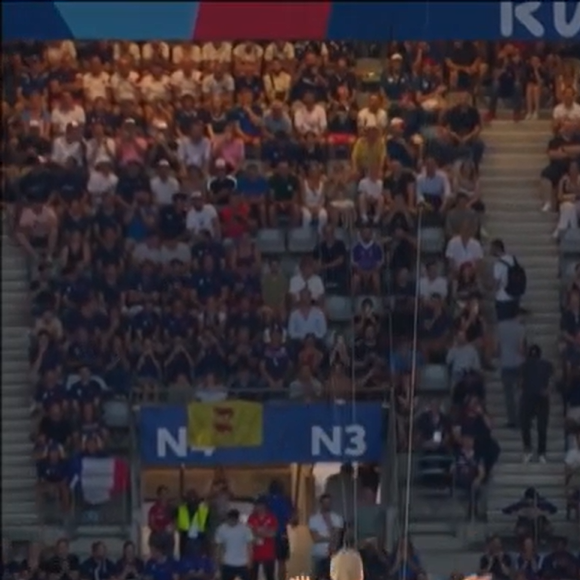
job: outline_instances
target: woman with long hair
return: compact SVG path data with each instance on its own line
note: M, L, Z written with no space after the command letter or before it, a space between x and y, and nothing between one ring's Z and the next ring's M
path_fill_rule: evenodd
M553 235L554 239L558 239L565 230L570 229L578 229L580 217L580 169L577 161L572 161L569 166L568 171L561 179L558 186L559 216L559 220Z

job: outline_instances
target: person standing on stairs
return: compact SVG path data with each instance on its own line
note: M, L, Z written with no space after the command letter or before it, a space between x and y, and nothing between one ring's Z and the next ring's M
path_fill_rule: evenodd
M550 408L549 388L554 372L553 364L542 358L542 352L539 346L534 344L528 350L527 356L522 366L522 385L520 405L520 421L524 452L523 463L529 463L533 457L531 441L531 428L534 417L537 422L537 455L540 463L546 463L547 433Z
M508 428L515 428L519 425L516 401L516 394L521 376L521 369L525 356L526 332L519 313L517 317L511 320L500 321L497 325L497 339L501 382L504 393L508 423Z
M520 309L520 301L525 293L526 280L525 279L525 272L514 256L507 253L503 241L498 239L491 242L491 253L495 260L493 270L493 274L495 286L495 306L497 322L514 319L517 315Z

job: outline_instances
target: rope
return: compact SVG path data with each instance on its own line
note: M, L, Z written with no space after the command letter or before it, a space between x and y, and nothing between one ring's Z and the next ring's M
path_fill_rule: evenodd
M419 282L421 266L420 254L421 252L422 232L421 228L422 222L422 208L420 205L418 214L417 227L417 253L415 271L415 280L416 284L414 302L413 325L413 338L412 347L410 399L411 403L409 413L408 440L408 445L405 486L404 519L402 541L404 542L403 565L400 571L402 577L408 560L409 528L412 476L412 443L414 435L414 415L415 409L414 404L417 376L418 321L419 317Z

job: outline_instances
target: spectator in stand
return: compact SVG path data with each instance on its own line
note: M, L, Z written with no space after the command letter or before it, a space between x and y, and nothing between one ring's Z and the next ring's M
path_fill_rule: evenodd
M553 235L554 239L559 239L564 232L569 229L577 230L580 226L580 173L578 161L570 161L567 172L561 179L558 185L557 199L559 206L559 220Z
M163 550L167 549L169 553L173 553L173 545L174 541L173 536L173 517L172 508L169 502L169 492L168 488L164 486L160 486L157 490L156 495L156 500L150 508L148 514L148 526L150 530L150 534L149 541L150 547L155 547Z
M384 252L382 247L376 240L372 230L365 226L360 232L358 241L353 246L351 252L352 276L352 291L356 296L360 292L368 292L375 295L379 295L381 286L380 277L380 272L384 262Z
M504 551L499 537L494 535L487 539L486 553L481 557L479 565L479 575L491 575L499 580L509 580L512 576L513 563L512 558L509 554Z
M91 556L81 564L80 573L81 580L89 580L97 574L104 580L109 580L115 576L115 564L107 557L105 544L101 541L97 541L92 544L91 551Z
M254 548L254 539L251 529L245 524L240 521L240 515L238 510L230 509L227 515L226 521L219 526L216 531L215 538L217 553L216 559L220 569L220 575L225 580L235 580L235 578L240 578L240 580L249 580Z
M520 304L521 294L515 295L509 292L513 290L510 283L510 270L516 266L518 260L512 255L507 253L504 244L502 240L497 239L491 242L491 253L495 259L493 270L493 275L495 283L495 305L496 315L498 322L515 318L520 310Z
M343 518L332 510L332 500L329 494L323 494L319 499L319 510L309 518L308 526L312 540L311 556L312 560L312 568L316 578L326 578L330 570L330 556L339 545L340 537L343 532L344 524Z
M478 505L481 489L486 473L483 459L475 452L475 442L473 437L469 435L463 435L461 441L452 470L456 487L467 494L469 506L468 513L471 518L473 516L478 517Z
M526 359L522 366L520 412L520 421L524 450L524 463L529 463L533 456L531 446L531 425L535 417L537 421L538 443L537 456L539 463L546 463L547 434L549 415L549 398L550 386L554 372L553 364L542 358L542 352L539 346L531 345L528 350Z
M275 539L278 528L278 524L274 515L268 510L266 497L261 497L256 500L253 511L248 518L248 525L254 537L254 542L252 564L250 574L252 580L257 580L261 569L266 580L274 580L275 575L276 557L276 546Z
M116 562L116 572L115 576L123 579L124 580L136 580L144 573L144 564L141 558L137 557L135 545L130 541L126 541L123 545L123 550L121 558Z
M525 360L526 348L526 330L519 316L512 319L499 321L497 325L497 340L499 355L501 379L503 387L509 428L516 428L519 424L519 419L516 407L516 393L520 382L522 366Z
M475 237L475 232L470 229L469 223L463 223L459 234L450 239L447 245L445 256L448 260L452 276L457 277L462 266L469 263L473 265L476 270L479 268L481 261L484 258L482 245Z
M580 133L577 132L574 124L566 119L559 127L550 141L547 148L548 164L541 172L541 177L540 192L542 200L542 211L546 212L551 211L554 205L555 193L560 181L567 172L571 161L577 160L580 153Z
M551 502L543 497L535 488L531 487L526 489L521 499L503 508L502 512L507 515L511 515L515 514L517 517L515 528L516 536L521 540L530 537L536 537L543 539L551 536L553 527L546 516L556 513L557 509Z
M553 550L542 558L540 572L542 577L550 580L554 580L558 578L570 577L574 577L578 570L578 563L573 554L569 551L567 538L562 537L556 537L553 543Z
M438 222L442 221L440 217L448 207L451 200L452 194L451 186L447 174L442 170L438 169L436 161L434 157L426 157L423 170L416 179L416 189L417 203L424 206L429 213L432 220Z
M374 224L379 224L382 220L385 212L386 198L384 191L382 172L382 168L377 166L371 166L366 176L358 183L358 209L362 224L368 224L370 218Z

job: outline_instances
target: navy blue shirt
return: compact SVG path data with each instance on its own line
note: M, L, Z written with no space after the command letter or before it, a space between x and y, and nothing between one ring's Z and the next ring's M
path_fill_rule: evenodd
M43 459L37 462L37 476L39 480L51 483L59 483L67 479L68 475L68 465L63 459L56 462L49 461L48 459Z
M399 74L401 75L387 74L383 74L381 78L381 87L389 101L397 101L401 99L403 95L413 88L410 77L404 73Z
M104 560L98 561L94 557L90 557L81 564L81 578L89 580L108 580L114 576L116 571L115 564L110 560L105 558Z
M69 390L70 397L75 401L81 403L91 403L102 396L102 389L100 384L94 380L90 379L86 382L80 381L73 383Z
M182 576L186 576L191 573L198 575L212 576L214 573L214 566L212 561L208 557L201 555L198 556L181 558L177 564L178 573Z
M204 302L210 297L220 297L223 287L222 277L218 271L215 271L210 273L206 272L201 272L194 275L192 279L193 286L200 301Z
M41 383L37 386L34 398L35 402L47 409L54 403L63 403L67 398L67 390L60 382L53 387L47 388Z
M42 72L35 74L30 72L21 74L17 84L20 86L23 96L28 99L34 92L41 94L47 89L49 81L49 76L47 72Z
M117 561L116 566L116 576L121 576L124 572L127 567L130 571L124 576L127 580L139 578L143 573L144 569L144 565L143 561L139 558L135 558L132 562L128 562L122 558Z
M159 314L156 311L143 309L133 317L130 324L133 332L141 334L143 338L148 338L153 337L160 327L161 321Z
M168 558L161 560L151 559L146 562L144 569L144 576L152 578L152 580L172 580L174 574L178 573L178 566L173 558Z

